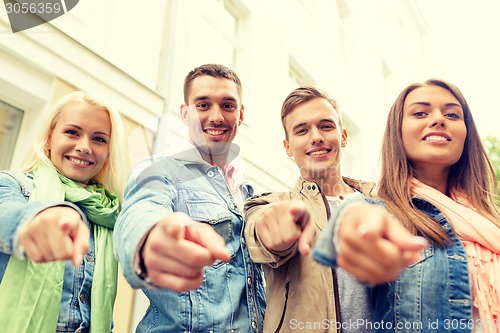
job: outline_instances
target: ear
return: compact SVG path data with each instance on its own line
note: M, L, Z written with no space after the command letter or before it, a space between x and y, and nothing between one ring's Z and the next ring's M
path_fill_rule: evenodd
M343 128L342 133L341 146L344 147L347 145L347 141L348 135L346 130L344 129Z
M242 105L240 109L240 113L239 117L238 126L239 126L243 123L244 119L244 106Z
M292 157L292 154L289 148L289 143L287 139L284 139L283 142L284 147L288 156L291 157Z
M51 133L50 133L46 140L44 145L44 149L46 153L47 156L50 157L50 153L51 139Z
M180 107L180 116L184 123L187 124L188 124L189 117L188 114L188 105L186 103L182 103Z

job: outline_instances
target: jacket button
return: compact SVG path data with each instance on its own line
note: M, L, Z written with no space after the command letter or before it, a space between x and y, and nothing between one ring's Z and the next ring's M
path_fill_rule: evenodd
M315 185L312 185L312 190L315 190L316 189Z
M253 329L256 329L257 327L256 322L254 321L252 321L251 325Z
M247 284L250 285L252 284L252 281L250 277L247 279Z
M311 188L311 186L308 186L307 189L310 190Z
M214 177L215 174L213 170L209 170L207 173L207 176L211 178Z

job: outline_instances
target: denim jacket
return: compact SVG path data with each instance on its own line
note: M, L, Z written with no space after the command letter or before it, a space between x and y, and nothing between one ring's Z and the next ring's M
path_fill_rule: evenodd
M265 296L263 286L263 275L261 266L250 262L248 250L242 236L244 225L244 219L229 189L220 169L203 161L195 147L176 156L155 156L142 161L133 169L128 182L123 207L114 230L116 254L120 262L125 277L133 288L141 288L150 301L150 306L137 328L137 332L242 332L262 332L265 305ZM181 293L156 288L139 277L134 261L138 248L148 231L161 219L174 211L185 212L197 221L209 224L223 237L232 257L227 263L218 261L205 269L202 285L198 289ZM249 185L244 184L240 187L244 200L254 192Z
M24 253L20 248L18 242L18 229L31 220L40 212L51 207L64 205L69 206L77 210L85 222L89 223L80 209L72 203L34 202L28 204L28 200L34 188L32 174L23 174L12 172L0 172L0 280L3 278L10 256L13 255L20 259L25 259ZM83 264L75 269L69 261L65 264L63 290L57 328L57 332L89 332L90 324L90 296L95 257L94 246L93 228L90 227L90 250L84 258Z
M471 332L473 322L468 263L465 249L443 214L433 205L415 196L411 199L416 208L427 214L443 227L452 242L442 247L432 242L429 248L421 253L421 259L404 270L397 279L390 283L379 285L372 288L372 298L374 309L374 324L375 332L406 332L433 333L437 332L462 333ZM332 241L335 221L343 209L339 209L321 236L313 251L313 258L324 265L335 266L336 252Z

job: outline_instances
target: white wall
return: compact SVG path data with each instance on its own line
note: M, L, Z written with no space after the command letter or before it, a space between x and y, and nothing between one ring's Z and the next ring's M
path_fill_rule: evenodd
M205 63L218 62L233 68L243 81L246 118L236 141L242 148L242 154L247 163L247 171L255 184L257 192L285 190L292 186L298 174L296 166L285 154L282 143L284 135L280 119L281 104L292 88L289 74L290 62L300 69L308 80L337 99L345 115L350 133L343 166L346 176L376 181L380 141L388 110L397 93L411 81L422 80L425 73L421 39L426 27L414 0L231 0L229 5L239 9L242 22L239 33L238 50L234 58L227 53L227 38L218 34L217 29L230 23L220 14L221 0L176 0L139 2L130 0L84 0L68 13L47 24L14 34L10 31L6 14L0 10L0 98L27 111L29 116L24 118L14 158L19 159L21 150L40 110L47 106L56 78L80 89L98 91L107 97L128 117L155 132L161 115L166 113L161 132L157 134L156 151L187 133L178 116L178 107L183 102L182 89L184 76L194 67ZM130 134L129 143L145 150L139 129ZM145 307L137 302L136 319Z

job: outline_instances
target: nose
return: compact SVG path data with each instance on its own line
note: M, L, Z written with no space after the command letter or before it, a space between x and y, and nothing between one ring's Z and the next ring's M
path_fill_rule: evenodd
M311 137L310 139L312 144L324 143L324 139L319 129L315 128L311 128L310 133L311 133Z
M85 137L81 137L76 144L75 149L77 152L89 155L91 154L91 150L89 142L89 139Z
M434 111L431 118L430 119L430 127L445 127L445 119L441 111L437 110L435 111Z
M223 122L224 118L222 112L222 111L219 106L215 105L210 109L209 119L208 119L209 121L217 124L221 124Z

